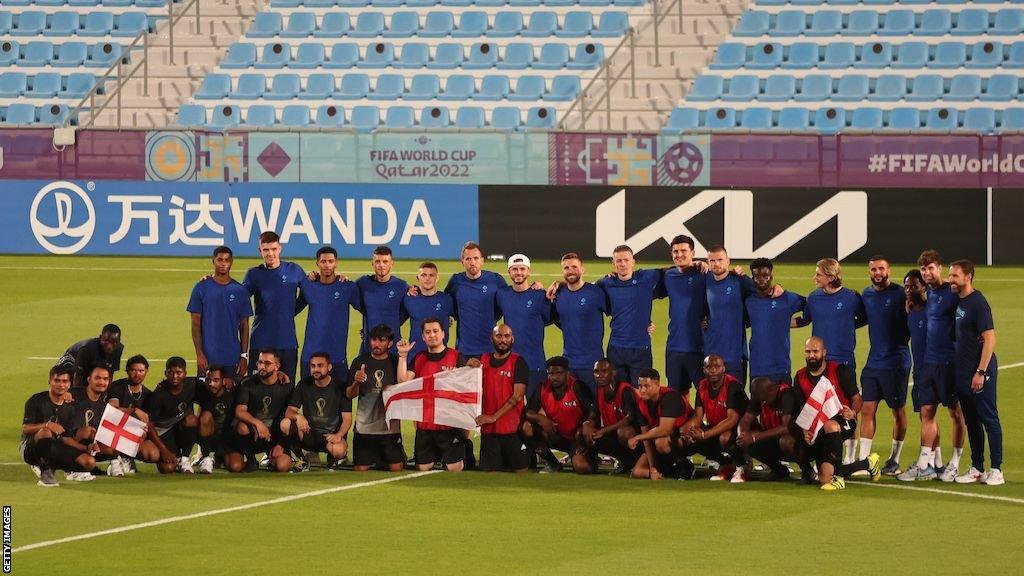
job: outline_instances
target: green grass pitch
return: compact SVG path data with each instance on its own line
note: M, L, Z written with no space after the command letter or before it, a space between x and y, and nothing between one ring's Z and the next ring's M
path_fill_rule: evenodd
M40 489L17 453L22 406L29 394L44 389L51 360L73 341L97 334L102 323L115 322L122 326L126 357L137 352L158 359L180 354L193 361L185 306L191 286L210 268L206 259L0 256L0 312L7 341L7 364L0 381L0 504L12 506L12 543L18 547L143 523L146 527L14 552L13 571L17 574L144 571L148 574L211 573L440 573L604 574L747 573L901 572L912 573L1018 573L1023 564L1021 516L1024 511L1024 391L1024 354L1024 268L982 268L976 283L995 309L1001 370L999 384L1008 483L1002 487L915 483L909 491L888 477L876 486L852 480L845 492L829 494L796 483L728 485L705 480L648 482L612 476L465 474L435 473L383 484L362 484L394 477L388 474L315 471L298 475L216 473L211 477L159 477L148 464L134 478L101 478L83 485L62 481L58 489ZM789 289L805 294L812 288L813 265L778 265L775 278ZM860 291L868 282L866 264L846 262L845 284ZM881 409L874 450L888 455L891 417ZM913 414L901 464L911 463L918 450L918 425ZM666 300L655 303L656 342L663 343L667 333ZM556 262L534 263L534 276L546 285L560 273ZM338 265L351 278L370 271L367 259ZM550 326L546 343L549 356L561 352L561 332ZM794 367L803 364L800 346L809 330L794 330ZM412 281L416 262L398 261L394 272ZM589 262L590 280L610 269L606 262ZM951 449L947 420L943 414L943 453L947 459ZM867 333L859 333L859 366L867 354ZM155 386L163 367L154 361L147 385ZM455 262L442 262L442 282L460 266ZM663 345L654 346L655 368L663 366ZM257 261L237 260L235 278ZM892 274L901 278L908 265L897 265ZM349 351L355 349L355 314ZM157 521L190 515L194 517L167 523ZM489 262L488 268L503 272L501 263ZM411 448L412 430L406 426L407 445ZM1002 497L983 500L966 494ZM298 319L300 338L305 315Z

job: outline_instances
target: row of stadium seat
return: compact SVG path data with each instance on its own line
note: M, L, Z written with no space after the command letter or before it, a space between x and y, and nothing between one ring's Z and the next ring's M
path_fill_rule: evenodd
M915 6L932 4L939 5L963 5L965 0L756 0L757 6L820 6L826 5L835 6L877 6L910 5ZM972 0L972 3L985 4L1024 3L1024 0Z
M330 8L334 7L351 8L372 7L376 8L395 7L426 8L437 6L464 7L470 6L481 7L560 7L579 6L590 7L625 6L643 6L647 0L271 0L270 4L271 8Z
M519 36L532 38L557 37L618 37L624 35L630 26L627 12L610 11L602 13L596 26L591 12L577 11L566 14L560 26L557 13L540 11L530 14L528 24L524 25L524 14L517 11L502 11L490 18L485 12L471 11L461 13L456 28L454 14L446 11L429 11L421 23L419 12L409 11L396 12L388 18L381 12L363 11L356 16L354 24L347 12L332 12L324 15L318 24L316 14L309 12L295 12L290 15L285 26L281 13L261 12L257 14L252 26L245 34L251 38L305 38L310 37L335 38L416 37L427 38L454 37L514 37Z
M42 66L65 67L108 67L114 64L121 55L128 61L128 53L122 53L122 45L103 42L91 45L81 42L69 42L56 45L46 41L33 41L21 46L15 41L2 41L0 45L0 66L12 66L37 67Z
M43 72L33 75L28 75L22 72L5 72L0 75L0 98L57 98L80 99L85 97L96 84L96 77L90 73L73 73L67 76L52 72Z
M70 112L70 108L66 105L55 104L51 105L37 106L27 103L16 103L0 108L0 124L13 125L47 124L52 125L62 124Z
M819 10L811 13L800 10L788 10L773 14L765 11L753 10L745 12L733 32L734 36L746 37L757 36L816 36L827 37L839 35L850 36L878 35L895 36L939 36L943 35L974 36L987 34L1002 35L1015 35L1024 31L1024 9L1007 8L992 12L985 9L974 8L955 12L944 9L930 9L919 14L907 9L891 10L881 14L874 10L859 10L848 13L832 10Z
M509 77L501 75L489 75L479 79L466 75L453 75L446 78L442 92L440 78L433 74L418 74L411 77L407 83L406 78L398 74L383 74L374 79L371 89L371 78L365 74L351 73L340 76L340 81L329 73L312 74L304 81L296 74L279 74L272 76L269 89L265 75L252 73L240 75L232 87L232 79L229 75L212 73L206 75L200 88L193 96L197 99L221 99L310 100L340 99L345 100L423 100L534 101L538 100L557 101L572 101L580 94L581 82L579 76L555 76L548 85L544 77L529 75L519 76L515 81L515 91L511 90L512 82Z
M986 78L973 74L959 74L949 78L928 74L909 77L897 74L888 74L873 78L859 74L849 74L836 77L816 74L798 78L784 74L761 79L755 76L739 75L727 78L709 75L698 76L686 98L690 102L722 100L740 102L755 100L768 102L833 100L846 102L869 101L886 101L927 102L937 100L962 101L1016 101L1023 92L1020 76L1009 74L994 75Z
M489 128L507 130L534 129L549 129L555 126L555 113L553 109L540 107L531 108L527 113L524 124L520 109L512 107L498 107L487 113L482 107L462 107L457 110L453 125L450 111L444 107L427 107L420 111L418 124L415 108L405 106L393 106L388 108L382 122L380 109L375 106L355 106L347 114L343 107L332 105L322 105L313 111L306 105L288 105L279 112L272 105L255 105L247 108L244 121L245 126L266 127L274 126L293 127L350 127L362 132L369 132L381 127L388 128L444 128L452 126L459 128ZM209 112L203 105L187 104L180 107L177 124L182 126L218 128L234 127L243 124L242 111L239 107L230 105L218 106Z
M980 42L972 44L952 41L929 45L922 42L905 42L898 44L887 42L870 42L859 45L849 42L836 42L825 44L802 42L786 46L770 43L761 43L751 46L735 42L725 42L719 45L714 61L708 66L712 69L782 69L886 68L912 69L923 68L1024 68L1024 40L1007 44L999 42Z
M6 7L25 7L34 6L57 7L65 6L78 7L92 7L96 6L109 7L127 7L134 6L146 8L153 8L166 6L168 0L3 0L2 5Z
M278 43L264 46L261 59L256 61L257 49L253 44L233 43L219 66L224 69L242 69L253 68L276 69L284 68L303 69L326 68L395 68L472 69L525 69L530 68L546 70L571 69L597 69L603 60L604 53L602 44L578 44L570 60L570 45L559 43L546 43L541 46L539 58L534 59L534 44L511 45L500 47L485 43L476 43L468 47L455 43L447 43L433 47L420 43L404 43L400 55L396 60L394 44L388 43L374 43L362 49L356 43L341 43L332 45L329 58L325 58L325 48L322 44L305 43L298 46L293 55L291 45Z
M91 12L83 18L76 12L59 12L49 15L42 12L28 11L15 14L9 11L0 11L0 35L8 35L16 37L39 36L86 36L91 37L111 35L117 37L134 37L143 32L153 29L148 14L141 12L128 12L118 15L108 12Z
M848 128L859 130L879 130L886 129L906 131L929 130L949 131L958 130L987 133L999 130L1006 131L1024 130L1024 108L1012 108L1001 110L978 108L961 111L945 108L922 110L915 108L898 108L891 110L863 106L850 110L832 107L813 109L795 107L778 110L763 108L748 108L738 111L731 108L718 108L710 110L700 110L692 108L675 108L662 133L676 133L687 130L711 129L716 130L740 129L755 130L817 131L824 133L835 133Z

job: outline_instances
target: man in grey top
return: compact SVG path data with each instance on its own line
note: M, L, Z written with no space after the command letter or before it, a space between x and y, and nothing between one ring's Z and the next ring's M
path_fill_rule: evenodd
M394 472L400 471L405 467L406 457L402 443L400 420L386 420L382 393L385 387L397 384L398 357L390 353L395 331L386 325L380 324L371 329L369 336L370 350L368 354L362 354L351 363L346 394L349 399L358 398L353 447L354 451L354 471L367 471L373 467Z

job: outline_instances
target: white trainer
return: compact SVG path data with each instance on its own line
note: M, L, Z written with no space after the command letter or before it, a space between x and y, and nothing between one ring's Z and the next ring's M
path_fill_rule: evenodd
M737 466L730 480L730 483L746 483L746 473L745 466Z
M30 468L31 470L34 474L37 479L37 480L41 479L41 473L42 471L40 467L31 464Z
M187 474L193 474L194 472L191 461L187 456L184 456L179 458L177 469L179 472Z
M943 482L949 483L955 481L959 473L957 466L951 464L947 464L939 478Z
M199 470L199 474L212 474L214 469L214 459L209 456L205 456L198 462Z
M66 480L70 481L79 482L86 482L95 480L96 476L89 472L66 472L65 474Z
M1005 479L1000 469L996 468L990 468L985 474L981 482L990 486L996 486L1005 484Z
M975 483L980 481L982 477L982 472L972 466L966 473L955 478L955 483L966 484Z
M124 468L124 464L121 458L114 458L110 463L106 471L107 475L111 477L124 477L125 473Z

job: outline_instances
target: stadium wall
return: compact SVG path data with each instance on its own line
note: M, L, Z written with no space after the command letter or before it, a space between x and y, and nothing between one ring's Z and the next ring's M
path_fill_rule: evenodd
M569 249L591 257L607 257L616 244L629 243L643 256L663 259L668 238L685 231L697 238L699 255L712 244L724 243L737 260L762 255L785 260L811 261L824 255L861 259L880 251L895 260L912 261L922 245L990 264L1024 263L1020 222L1024 216L1024 136L845 134L840 136L731 134L683 135L574 133L436 132L282 132L80 131L75 145L55 150L49 129L0 131L0 223L4 230L0 253L204 255L221 242L248 252L262 228L281 231L295 256L311 255L320 244L333 243L345 257L364 257L375 244L391 243L407 258L453 258L464 240L478 238L493 253L528 252L533 258L556 258Z

